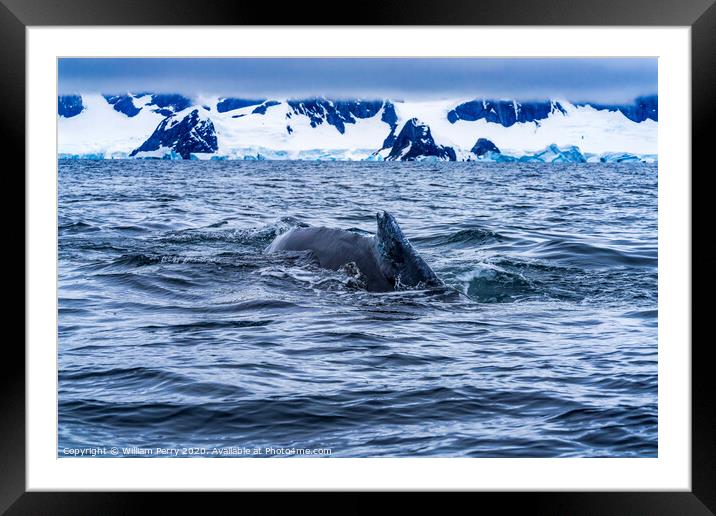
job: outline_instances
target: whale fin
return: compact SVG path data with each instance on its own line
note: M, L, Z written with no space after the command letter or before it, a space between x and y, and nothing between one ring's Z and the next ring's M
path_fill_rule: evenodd
M426 286L437 286L442 284L438 277L420 256L403 233L395 218L389 212L381 211L376 214L377 222L376 244L378 252L384 259L382 268L385 275L397 285L412 287L422 284Z

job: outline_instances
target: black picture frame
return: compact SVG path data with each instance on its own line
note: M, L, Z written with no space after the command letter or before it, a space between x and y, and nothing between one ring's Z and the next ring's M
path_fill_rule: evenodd
M347 16L339 16L336 3L288 4L268 13L264 4L221 0L198 2L187 0L0 0L0 87L2 102L0 121L5 148L25 149L25 62L26 56L25 29L29 26L136 25L293 25L297 24L356 25L422 25L479 26L490 25L615 26L691 26L692 120L692 165L691 182L693 194L693 169L707 173L708 129L714 126L716 79L716 6L713 0L497 0L450 0L437 3L426 0L380 2L364 1ZM715 391L709 355L712 339L692 339L692 491L686 492L584 492L476 493L472 494L508 506L523 506L534 514L716 514L716 414ZM25 483L25 353L17 339L7 338L5 344L5 364L0 405L0 511L10 514L127 514L145 511L151 499L162 504L162 512L169 512L174 505L187 509L188 493L132 493L26 492ZM697 254L692 246L692 271L709 257L707 252ZM692 236L698 235L695 212L696 197L692 195ZM692 302L692 329L696 320L695 315L704 309ZM19 161L15 170L24 169L24 153L15 152ZM211 494L213 504L233 495ZM205 493L200 502L205 509L208 497ZM362 502L350 503L354 510L360 508ZM690 108L684 98L684 109Z

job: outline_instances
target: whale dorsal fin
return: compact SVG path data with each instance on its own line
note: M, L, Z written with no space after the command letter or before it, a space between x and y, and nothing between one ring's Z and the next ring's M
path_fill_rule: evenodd
M381 211L376 214L377 222L377 228L376 239L381 253L384 257L392 259L393 261L402 262L406 251L408 247L413 248L404 235L395 218L389 213L385 211Z
M384 260L381 266L387 278L407 286L415 286L422 283L428 286L442 284L436 275L419 255L405 236L394 217L386 211L381 211L376 214L377 222L376 245L379 253Z

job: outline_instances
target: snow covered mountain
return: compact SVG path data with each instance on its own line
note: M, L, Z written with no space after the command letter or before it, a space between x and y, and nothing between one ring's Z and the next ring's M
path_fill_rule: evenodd
M159 125L152 134L141 146L130 153L130 157L149 158L162 158L166 156L174 157L178 155L183 159L190 159L193 154L215 154L218 150L216 131L212 122L203 110L189 108L183 111L169 114Z
M58 97L58 133L60 158L269 159L370 160L593 161L655 161L657 150L658 100L656 96L638 98L632 104L612 105L589 103L572 103L562 100L519 102L511 100L463 99L417 102L378 100L313 98L309 99L251 99L231 97L202 97L191 99L178 94L132 93L113 95L85 93Z
M435 158L439 160L445 160L456 161L456 155L454 150L450 147L446 147L436 144L427 125L416 118L412 118L405 123L399 134L396 138L386 159L407 161L423 158Z

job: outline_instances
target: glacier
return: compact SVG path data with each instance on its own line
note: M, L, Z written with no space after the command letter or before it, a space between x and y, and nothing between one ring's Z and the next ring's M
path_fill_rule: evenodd
M446 99L434 101L415 101L384 99L333 99L322 97L303 99L270 99L217 96L198 96L191 98L180 94L147 92L112 94L82 92L58 97L58 154L61 159L150 159L331 160L475 160L489 162L529 161L582 163L599 161L625 163L657 160L658 100L655 96L638 97L632 104L611 105L555 99L525 102L507 99Z

